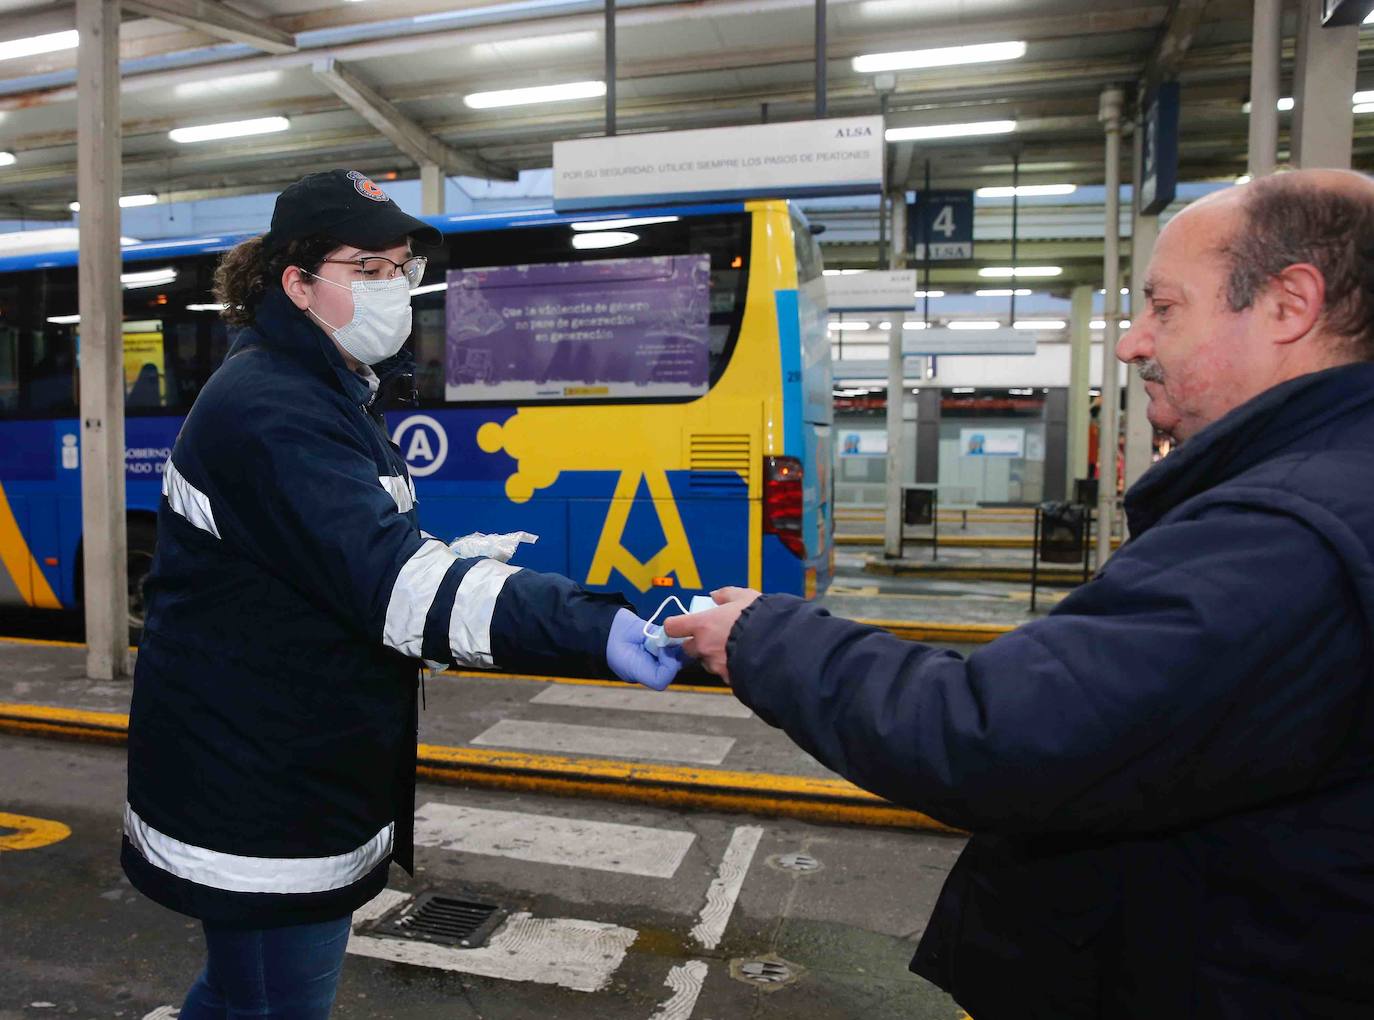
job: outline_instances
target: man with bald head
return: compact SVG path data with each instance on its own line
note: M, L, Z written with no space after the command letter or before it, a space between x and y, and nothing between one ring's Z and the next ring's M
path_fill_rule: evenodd
M1116 351L1145 377L1151 423L1182 444L1126 493L1131 541L1052 612L964 658L841 619L793 597L724 588L713 610L669 620L665 629L732 685L739 698L829 767L872 791L975 833L946 882L911 968L949 991L976 1019L1374 1018L1374 184L1354 173L1301 171L1263 179L1193 204L1163 229L1149 267L1146 300Z

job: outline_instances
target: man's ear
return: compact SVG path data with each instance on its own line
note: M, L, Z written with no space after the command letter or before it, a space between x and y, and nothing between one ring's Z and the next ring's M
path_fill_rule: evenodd
M1287 344L1294 342L1309 334L1319 324L1325 305L1326 288L1324 276L1316 267L1308 263L1298 263L1287 267L1271 279L1264 301L1274 342Z
M298 266L289 266L284 269L281 281L282 289L295 306L301 310L305 310L309 303L310 296L309 279Z

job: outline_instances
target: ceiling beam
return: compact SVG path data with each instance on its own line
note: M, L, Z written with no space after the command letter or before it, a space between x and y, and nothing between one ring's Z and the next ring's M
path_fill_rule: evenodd
M519 176L511 170L498 167L477 156L463 153L450 147L401 111L356 74L334 59L330 58L315 63L312 68L316 76L333 92L417 165L434 164L442 168L445 174L460 174L494 180L513 181Z
M1177 76L1210 0L1173 0L1160 35L1145 65L1141 80L1147 89Z
M122 7L133 13L206 33L218 39L249 45L270 54L292 53L298 49L294 35L241 13L224 3L210 0L122 0Z

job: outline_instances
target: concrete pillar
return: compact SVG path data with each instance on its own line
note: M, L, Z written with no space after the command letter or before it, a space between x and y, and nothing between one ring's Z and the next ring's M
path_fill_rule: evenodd
M942 391L934 385L920 388L916 398L916 433L917 453L915 467L915 483L920 484L937 484L939 476L940 435Z
M1064 484L1063 499L1071 499L1075 480L1089 478L1088 434L1090 418L1090 391L1092 295L1094 289L1084 284L1072 289L1069 334L1071 364L1067 414L1067 460Z
M446 213L445 200L446 177L441 167L434 163L422 163L420 167L421 195L421 216L436 216Z
M1062 494L1070 493L1071 487L1067 480L1066 465L1068 393L1066 389L1055 387L1046 394L1044 406L1044 442L1045 458L1043 466L1042 487L1042 500L1052 500L1063 498Z
M1294 73L1295 99L1292 132L1292 162L1299 168L1350 168L1353 132L1352 96L1355 89L1358 54L1359 26L1321 28L1321 0L1299 0L1297 7L1299 27Z
M1137 121L1134 149L1134 192L1131 252L1131 298L1130 307L1132 318L1144 314L1144 286L1149 263L1158 231L1158 216L1141 216L1139 202L1142 168L1142 125ZM1153 456L1153 429L1146 416L1148 397L1138 373L1133 370L1128 373L1125 433L1125 483L1128 490L1151 465ZM1272 172L1272 157L1269 168L1263 172ZM1255 151L1252 143L1252 160Z
M895 310L890 319L886 418L887 434L886 495L884 541L884 556L894 558L901 556L901 487L907 478L904 453L903 431L904 381L902 345L905 315ZM889 196L891 234L893 238L905 237L905 194L899 190ZM889 268L903 269L904 257L903 246L894 243L889 250Z
M1278 139L1278 119L1277 104L1280 89L1282 0L1254 0L1250 88L1251 108L1249 123L1248 172L1253 179L1272 173L1275 169Z
M120 7L118 0L76 0L75 22L82 41L77 54L78 198L80 204L78 281L80 357L81 475L82 488L84 603L87 637L87 674L94 679L111 680L129 677L126 502L124 459L124 400L120 229L121 145L118 54Z
M1120 88L1106 88L1101 94L1100 117L1104 125L1105 151L1104 299L1104 351L1101 390L1102 398L1099 418L1097 563L1100 568L1111 555L1111 538L1117 507L1116 474L1117 439L1119 424L1119 365L1114 355L1119 333L1120 305L1119 278L1121 113L1123 94Z

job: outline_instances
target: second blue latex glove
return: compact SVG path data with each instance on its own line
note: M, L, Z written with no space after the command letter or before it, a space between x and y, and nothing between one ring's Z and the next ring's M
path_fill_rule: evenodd
M669 646L656 652L645 647L644 621L630 610L621 608L614 617L607 644L606 655L608 667L622 680L638 683L653 690L662 691L671 683L683 665L682 651L676 646Z

